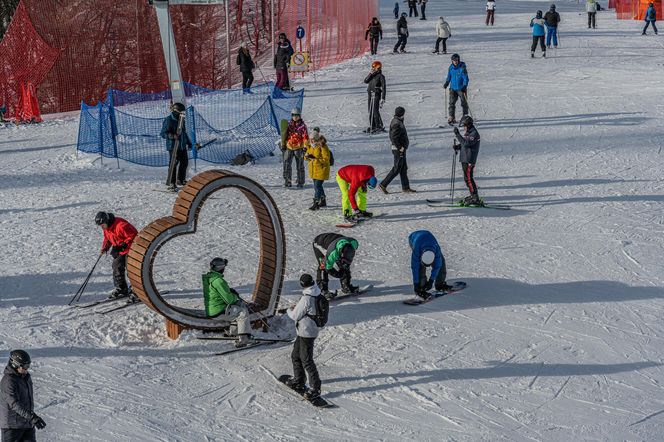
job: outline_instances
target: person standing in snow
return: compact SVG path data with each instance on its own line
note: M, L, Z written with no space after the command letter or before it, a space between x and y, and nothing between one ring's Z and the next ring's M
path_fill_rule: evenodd
M408 5L409 9L409 13L408 16L411 17L414 15L417 19L418 15L417 6L417 0L407 0ZM405 17L405 12L401 15Z
M46 427L46 423L41 417L34 413L34 406L33 385L29 370L31 363L31 359L27 352L20 350L12 350L0 383L0 429L2 442L36 442L35 428L42 430Z
M401 53L406 52L405 49L409 35L407 21L406 19L407 15L404 11L399 19L396 24L398 40L393 49L393 53L397 53L397 49Z
M383 132L385 131L382 119L380 113L380 109L384 104L386 96L386 81L382 71L382 63L376 60L372 62L370 73L365 78L363 82L367 84L368 102L368 108L370 124L368 130L369 133Z
M555 4L552 4L549 11L544 15L544 19L546 26L547 33L546 38L546 47L551 48L552 40L554 48L557 48L558 44L557 31L557 27L561 20L560 16L558 12L556 12L556 8Z
M382 181L379 186L383 193L388 194L387 187L394 178L399 174L403 193L415 193L416 191L410 188L409 178L407 174L408 166L407 167L406 153L409 146L409 140L404 123L405 109L400 106L395 109L394 117L391 122L390 127L389 134L391 145L391 150L394 158L393 167L387 175Z
M126 259L134 239L138 232L136 228L126 220L122 218L114 216L114 213L99 211L95 217L95 224L102 228L104 240L100 252L100 256L110 251L110 254L113 259L112 267L113 271L113 279L115 287L114 291L109 294L108 299L117 299L129 297L128 302L136 302L138 299L129 289L125 276L126 266Z
M645 21L646 23L643 29L642 35L646 35L646 30L651 23L656 36L658 32L656 25L656 10L653 3L651 2L648 7L645 13Z
M426 20L426 16L425 13L426 7L428 0L419 0L420 6L421 16L420 20Z
M314 127L310 141L310 144L306 151L305 158L309 163L308 168L310 177L313 181L314 193L313 205L308 210L317 210L322 207L326 207L326 197L323 186L324 181L329 180L330 168L330 151L325 137L321 135L319 127Z
M495 5L495 0L488 0L486 6L486 18L485 23L487 27L489 24L492 26L494 25Z
M465 129L463 136L457 127L453 128L456 139L459 143L454 146L455 150L460 150L460 156L459 160L462 165L464 176L464 180L469 191L470 195L463 200L463 204L468 205L481 205L482 203L478 195L478 190L474 178L474 171L480 147L480 135L475 127L472 117L467 115L462 118L460 123Z
M371 218L373 213L366 211L367 201L366 196L367 188L374 189L377 184L377 180L373 166L367 165L348 165L341 168L337 171L336 180L341 192L342 200L342 209L345 220L349 222L353 222L360 218Z
M532 29L532 37L531 54L531 58L534 58L535 51L538 43L539 42L543 55L543 57L546 57L546 49L544 37L545 35L545 24L544 20L542 16L542 11L538 10L536 13L536 17L532 18L530 22L530 26Z
M251 54L249 50L246 42L242 42L240 46L236 60L237 65L239 65L242 76L242 85L243 93L252 93L250 89L253 82L254 78L252 71L255 69L255 65L252 59Z
M595 29L596 27L596 20L597 4L595 0L587 0L586 5L586 11L588 15L588 29L590 29L592 24L592 28Z
M305 180L304 161L304 155L309 145L309 139L307 127L301 117L301 112L299 108L293 108L285 137L286 143L283 160L283 174L285 187L292 187L292 162L294 157L297 170L297 187L303 189Z
M177 102L173 104L171 114L163 120L160 136L166 140L166 148L169 153L169 173L171 173L169 190L176 191L176 185L183 186L186 184L186 178L188 163L188 149L192 149L192 143L187 133L185 121L185 106L181 103ZM180 123L180 119L182 119L180 133L178 138L178 130ZM176 143L177 140L177 150L174 156L173 152Z
M294 51L290 42L287 38L285 33L280 33L278 39L277 49L274 56L273 63L276 74L276 82L275 86L283 90L290 90L290 85L288 75L288 70L290 63L290 59L294 52Z
M437 291L442 291L447 290L452 287L446 284L446 279L447 271L444 257L440 247L434 235L430 232L426 230L413 231L409 236L409 245L411 249L411 268L413 279L413 287L416 295L426 300L431 296L429 292L433 287ZM430 266L431 272L429 279L427 277L427 270Z
M371 22L368 26L365 33L365 40L369 39L370 45L371 55L376 55L379 40L382 40L383 36L382 27L380 22L377 17L373 17Z
M469 83L469 79L465 63L460 61L460 56L454 53L451 57L451 64L448 69L448 73L443 86L445 90L449 85L450 89L448 112L448 124L452 125L456 123L455 115L456 103L460 98L462 110L464 116L469 113L469 109L467 99L467 88Z
M400 7L399 8L399 3L398 1L394 3L396 4L395 5L393 9L394 17L396 19L400 18L399 17L399 13Z
M352 263L359 244L357 240L353 238L334 233L323 233L316 236L313 241L313 249L317 262L317 274L316 281L326 299L331 299L335 297L335 293L329 291L329 275L334 277L340 279L341 288L344 295L354 294L359 288L351 284L351 272L350 267Z
M437 37L433 53L438 54L439 52L440 43L442 42L443 51L442 52L443 54L447 54L446 40L452 36L451 31L449 24L445 21L443 16L440 16L436 25L436 31Z

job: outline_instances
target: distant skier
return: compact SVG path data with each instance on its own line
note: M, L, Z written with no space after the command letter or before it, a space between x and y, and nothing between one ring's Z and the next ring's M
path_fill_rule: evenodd
M426 20L426 16L425 13L426 7L428 0L419 0L420 6L421 17L420 20Z
M207 317L216 317L222 314L227 315L232 321L236 321L238 338L235 342L235 346L239 348L248 345L251 339L251 328L249 318L249 311L246 304L235 289L230 288L224 277L224 271L228 263L227 259L217 257L211 260L209 268L209 272L202 276L204 296L205 313Z
M486 18L485 23L488 27L489 23L492 27L494 25L495 5L495 0L488 0L486 6Z
M187 180L186 179L188 163L188 149L192 149L192 143L187 133L185 118L185 106L181 103L177 102L172 105L172 113L163 120L160 136L166 140L166 148L169 153L169 174L172 170L170 181L169 190L176 191L176 186L184 186ZM181 117L182 119L182 124L179 138L178 135L178 129ZM177 150L174 157L173 150L177 140Z
M657 35L658 31L656 25L656 10L653 3L651 2L648 7L645 13L645 26L643 29L642 35L646 35L646 30L651 23L655 34Z
M390 125L389 135L391 144L391 149L393 156L393 167L382 181L379 186L383 193L388 194L387 187L396 176L399 175L403 193L415 193L416 191L410 188L409 179L407 173L408 169L406 155L409 144L409 138L404 123L405 109L400 106L395 109L394 116Z
M464 116L469 113L469 109L467 99L467 88L469 83L469 79L465 63L460 61L460 56L454 53L451 57L451 64L448 69L447 77L443 86L446 89L449 85L450 89L448 112L448 124L452 125L456 123L455 112L457 100L460 98L462 110Z
M373 133L385 131L383 122L380 113L380 109L384 104L386 96L386 82L385 77L382 72L382 63L376 60L372 62L370 73L365 78L363 82L367 84L369 120L370 122L367 132Z
M393 53L397 53L397 51L404 54L409 34L408 29L407 21L406 19L407 15L404 11L399 19L396 24L398 40L393 49Z
M357 240L353 238L334 233L322 233L315 237L313 241L313 248L317 263L317 274L316 281L324 296L329 299L335 297L334 292L329 291L329 275L340 279L342 293L346 295L355 293L360 287L351 284L351 272L350 267L352 263L359 244Z
M330 151L325 137L321 135L319 127L314 127L312 133L309 146L306 151L305 158L309 163L308 168L310 177L313 181L314 193L313 205L308 210L317 210L322 207L326 207L326 197L323 186L324 181L329 180L330 168Z
M534 58L537 45L539 41L539 43L544 57L546 57L546 49L544 37L545 35L545 23L542 17L542 11L538 10L536 13L536 17L532 18L530 22L530 26L532 29L532 37L531 54L531 58Z
M557 48L558 44L557 31L557 27L561 20L560 16L558 12L556 12L556 8L555 4L552 4L548 12L544 15L544 19L546 26L547 31L546 40L546 45L549 49L553 40L553 47Z
M399 11L400 9L399 5L399 1L395 2L394 9L393 7L394 18L397 19L399 18Z
M369 165L348 165L341 168L337 171L336 180L341 192L342 202L342 209L345 220L351 222L355 221L359 218L369 218L374 215L370 212L366 211L367 201L366 196L367 188L374 189L377 184L377 180L374 168Z
M409 8L409 12L408 17L412 17L414 15L417 19L418 15L417 4L417 0L407 0L407 3ZM405 17L405 12L401 15Z
M442 42L443 51L442 52L443 54L447 54L447 48L446 43L447 39L452 36L451 31L449 24L445 21L443 16L440 16L436 25L436 31L437 37L433 53L438 54L439 52L440 43Z
M472 117L466 115L461 120L460 124L466 129L462 136L459 130L456 126L454 132L456 138L460 145L455 145L455 149L460 150L460 156L459 161L462 165L464 176L464 180L469 191L470 195L463 200L464 205L481 205L482 203L478 195L478 190L474 178L474 171L480 147L480 135L475 127Z
M303 188L305 180L304 161L304 155L309 144L309 137L307 127L301 117L301 112L299 108L293 108L291 114L291 119L289 122L286 134L286 143L283 160L283 174L285 187L292 187L292 161L295 159L297 171L297 188Z
M587 0L586 5L586 11L588 15L588 29L592 28L595 29L596 27L596 20L597 4L595 0Z
M251 54L249 50L246 42L242 42L238 51L236 62L240 67L240 71L242 75L242 85L243 93L252 93L250 89L254 79L253 73L252 72L255 68L255 64L252 59Z
M319 398L321 391L321 382L317 368L314 361L314 344L319 332L319 328L312 317L318 314L316 297L321 296L319 287L315 284L311 275L303 274L300 278L300 284L303 294L296 305L288 310L288 315L296 324L297 337L295 341L291 355L294 376L285 383L291 388L304 396L308 400ZM308 376L309 390L307 390L305 385Z
M42 430L46 427L45 421L34 412L33 384L29 370L31 363L31 357L23 350L12 350L0 383L0 428L2 442L36 442L35 428Z
M114 216L114 213L99 211L95 217L95 224L102 228L104 240L100 252L100 256L109 252L113 260L112 266L115 289L108 296L109 299L117 299L129 297L128 302L136 302L138 299L129 289L125 276L127 255L138 232L136 228L126 220L122 218Z
M432 233L426 230L413 231L409 236L409 245L412 251L411 258L411 267L414 291L416 295L426 300L432 295L428 292L433 288L437 291L443 291L451 288L446 282L446 265L444 257L440 247L436 239ZM431 273L429 278L427 278L427 268L431 267Z
M278 42L273 61L276 74L276 87L283 90L291 90L288 74L288 70L290 63L290 59L294 52L293 48L285 33L279 33Z
M368 26L365 33L365 40L369 39L370 45L371 55L376 55L379 40L382 40L383 36L382 27L380 22L377 17L373 17L371 22Z

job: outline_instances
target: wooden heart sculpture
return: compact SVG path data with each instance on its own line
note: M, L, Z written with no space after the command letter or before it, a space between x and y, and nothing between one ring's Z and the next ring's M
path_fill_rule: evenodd
M213 193L224 188L235 188L240 190L250 202L256 217L260 242L260 255L258 271L251 307L251 320L274 315L282 288L286 259L285 236L280 214L274 201L267 191L255 181L229 171L221 170L211 170L199 174L192 178L179 193L174 205L172 215L154 221L140 231L134 241L127 258L127 274L136 295L149 307L165 317L167 333L171 339L177 339L182 329L223 330L230 325L231 318L223 314L213 318L205 317L201 312L173 306L166 302L156 288L153 279L153 264L160 248L168 241L177 236L196 233L199 212L207 198Z

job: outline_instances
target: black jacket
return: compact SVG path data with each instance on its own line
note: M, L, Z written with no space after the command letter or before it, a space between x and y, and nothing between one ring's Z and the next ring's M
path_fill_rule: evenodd
M409 146L409 141L406 129L402 119L395 116L390 123L389 136L392 145L398 149L402 148L407 149Z
M561 20L559 13L554 11L549 10L544 16L544 19L548 27L557 27L559 23Z
M379 71L370 73L364 80L364 83L368 84L367 91L370 93L376 92L377 96L384 101L386 97L386 83L384 75Z
M4 370L4 374L0 383L0 428L5 429L15 429L34 428L30 421L32 420L34 406L33 397L33 386L30 374L22 375L8 365Z
M240 72L250 72L254 69L255 65L252 59L250 52L247 49L246 53L241 47L238 53L236 62L240 67Z
M396 24L397 28L397 35L399 36L403 35L408 36L408 28L407 21L405 17L400 17Z
M460 162L465 163L476 164L480 146L480 136L476 128L473 125L466 133L462 135L461 134L455 135L461 146L460 153Z
M294 52L290 44L287 40L284 44L279 44L275 53L274 58L274 67L277 69L287 69L290 63L290 58Z
M366 32L365 33L365 41L370 35L373 39L374 38L380 37L381 40L383 38L382 27L380 23L380 22L375 23L371 22L367 28Z

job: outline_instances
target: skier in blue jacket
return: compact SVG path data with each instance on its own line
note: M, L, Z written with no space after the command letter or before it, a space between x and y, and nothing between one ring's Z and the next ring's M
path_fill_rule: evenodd
M530 26L532 29L532 33L533 39L531 49L531 58L534 58L535 50L539 41L543 53L543 57L546 57L546 49L544 37L545 37L545 22L542 15L543 15L541 10L538 10L535 18L531 19Z
M460 56L457 54L453 54L451 58L451 64L448 69L448 73L443 86L445 90L449 85L450 89L450 93L448 111L448 124L452 125L456 123L455 114L456 101L460 98L463 114L465 116L469 113L469 109L467 99L467 87L469 83L469 79L465 63L460 61Z
M643 29L642 35L646 35L646 31L649 25L652 24L653 29L656 36L658 32L656 26L656 10L653 3L651 2L645 13L645 21L646 23Z
M188 163L188 149L192 149L192 143L188 135L184 118L186 110L182 103L177 102L173 104L171 114L163 120L160 136L166 140L166 148L169 153L169 170L173 169L170 181L169 190L176 191L176 184L183 187L186 183L186 178ZM183 119L182 124L181 131L178 138L178 129L181 117ZM177 140L178 142L177 152L173 155L173 150Z
M446 284L446 267L445 260L440 247L436 239L432 233L426 230L413 231L409 236L409 244L412 251L411 260L411 267L413 278L413 285L416 295L424 299L428 299L431 295L429 292L433 286L438 292L452 288ZM431 267L431 275L427 279L427 267Z

